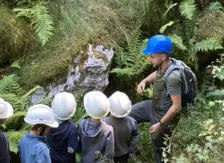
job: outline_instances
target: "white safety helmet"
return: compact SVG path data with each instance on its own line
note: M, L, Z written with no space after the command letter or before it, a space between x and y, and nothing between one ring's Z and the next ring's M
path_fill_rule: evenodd
M13 109L10 103L6 102L4 99L0 98L0 119L5 119L13 115Z
M54 113L52 109L46 105L42 104L38 104L29 108L25 118L24 119L27 123L32 125L41 124L45 124L45 125L53 128L57 128L59 123L54 120Z
M126 94L122 92L116 91L116 92L112 94L109 98L110 106L110 112L113 116L118 118L122 118L128 115L131 111L132 106L131 102L129 98Z
M65 92L61 92L61 93L56 94L52 102L51 106L55 114L55 117L60 120L67 120L71 118L74 114L76 110L76 106L77 106L75 98L73 94Z
M109 108L110 106L108 98L101 92L99 91L92 91L85 94L84 99L84 107L86 111L89 116L96 119L100 119L106 116L109 112Z

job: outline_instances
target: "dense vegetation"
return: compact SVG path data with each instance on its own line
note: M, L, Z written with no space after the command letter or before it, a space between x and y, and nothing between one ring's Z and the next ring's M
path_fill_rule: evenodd
M101 44L107 47L114 47L115 55L110 76L111 83L106 90L107 95L116 90L124 91L129 95L133 103L149 98L153 92L150 87L145 92L143 97L138 96L135 91L137 83L144 77L153 70L148 61L141 53L149 36L160 33L170 36L174 45L174 51L173 56L186 62L196 72L198 79L198 94L195 105L189 108L190 114L182 116L181 120L173 136L173 162L185 163L190 162L224 162L222 152L224 148L224 129L223 125L224 119L224 89L224 65L222 56L224 43L224 5L222 0L140 0L100 0L96 1L92 0L0 0L1 25L0 30L0 72L1 76L0 83L0 96L13 104L15 114L5 125L12 152L17 152L16 143L29 127L22 121L26 110L29 105L29 95L41 86L47 85L48 82L53 81L67 72L68 65L72 63L72 59L78 56L85 59L88 43L95 45ZM152 162L153 156L148 129L148 124L141 124L139 128L141 133L139 149L132 162ZM85 116L82 106L80 106L73 121L77 123ZM46 97L41 103L50 104L51 100ZM77 99L81 99L79 95L75 94ZM167 157L164 152L165 162Z

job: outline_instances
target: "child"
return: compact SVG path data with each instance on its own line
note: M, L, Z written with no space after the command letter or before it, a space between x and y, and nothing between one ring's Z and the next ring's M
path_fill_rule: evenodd
M137 146L139 140L139 136L136 122L133 118L128 116L131 110L132 105L127 95L121 92L118 91L109 97L110 105L110 110L111 116L104 118L104 120L107 124L112 126L114 130L115 149L115 153L114 162L117 163L128 163L128 158L134 154L135 154Z
M85 119L83 119L80 123L80 138L82 146L82 148L81 163L97 163L101 160L95 155L100 152L105 159L110 159L112 160L114 156L114 141L113 128L105 123L106 122L102 122L102 118L106 116L109 112L109 103L108 98L101 92L97 91L93 91L86 94L85 93L84 100L84 107L87 113L91 118Z
M5 122L7 118L13 115L13 109L11 105L12 104L10 104L2 99L1 97L0 100L0 163L10 163L10 152L9 147L8 140L6 136L3 132L3 129L1 125Z
M51 106L55 114L55 120L59 123L59 127L54 129L51 129L47 137L48 137L48 141L50 148L50 154L52 163L75 163L75 151L77 150L78 146L78 132L76 126L71 122L69 120L74 114L76 110L76 103L75 98L72 93L63 92L62 93L58 93L54 98Z
M32 125L31 131L27 131L29 132L23 136L19 142L19 151L21 162L22 163L51 163L49 152L49 151L45 143L47 133L48 133L51 127L53 128L57 128L59 123L54 120L54 115L53 110L49 107L45 105L41 104L37 104L39 105L35 105L30 108L29 109L25 118L24 117L25 122Z

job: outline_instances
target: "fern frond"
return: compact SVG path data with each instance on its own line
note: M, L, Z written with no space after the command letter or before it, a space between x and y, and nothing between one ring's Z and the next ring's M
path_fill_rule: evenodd
M23 120L26 114L26 112L18 112L14 113L9 119L8 118L5 124L7 129L7 130L12 129L19 130L24 122L24 120Z
M191 20L194 15L196 11L196 7L195 0L183 0L185 1L181 2L179 7L181 15L185 17L186 19Z
M145 42L140 40L140 31L138 27L130 36L127 37L127 41L128 45L127 49L124 49L120 47L117 45L118 49L115 54L116 54L115 58L117 65L117 67L111 70L111 73L116 73L117 76L131 78L136 76L142 72L149 63L148 64L147 57L143 55L142 54L142 50L145 46Z
M17 153L18 151L18 142L11 140L9 140L10 151L14 153Z
M211 11L213 11L222 10L220 11L224 10L224 8L220 2L211 2L209 5L208 9Z
M22 69L21 68L21 67L18 61L14 61L10 66L12 68Z
M20 86L18 82L19 78L14 74L8 76L4 76L0 81L0 94L4 94L11 93L19 94L21 91L21 90Z
M165 17L171 9L175 7L176 5L177 7L177 3L173 3L175 4L171 4L167 9L163 15L163 17Z
M223 49L222 45L219 43L219 41L213 38L210 38L206 40L202 40L201 42L197 42L195 45L195 47L194 47L197 52L200 51L204 52L209 51L221 49Z
M12 9L14 10L12 11L17 13L16 16L17 17L22 17L20 16L26 17L31 19L34 13L35 12L31 9L18 8L14 8L16 9Z
M169 35L169 37L173 43L175 45L176 45L177 48L181 50L187 50L186 46L183 44L183 41L181 37L176 34L173 34Z
M116 76L122 77L126 76L129 77L133 75L134 73L135 75L134 69L132 68L115 68L111 70L111 73L115 73L118 75Z
M172 26L174 23L174 21L170 21L170 22L162 26L159 30L160 33L164 33L164 31L165 31L167 27Z
M84 107L80 107L82 108L78 108L76 112L76 116L74 117L73 121L77 126L81 120L88 116L88 115L85 110Z
M37 34L37 35L41 41L43 46L49 39L51 35L52 36L53 35L52 30L53 32L53 19L49 14L47 8L44 6L35 6L35 14L33 16L32 21L32 25L34 25L35 30Z
M207 98L212 98L218 100L219 99L223 99L224 97L224 90L214 90L216 91L208 92L206 95Z
M17 8L12 11L17 12L17 17L23 16L29 18L33 27L34 27L36 33L39 39L42 43L42 45L46 45L45 44L53 34L52 32L53 30L53 19L49 14L48 9L44 6L40 4L28 9L18 8Z
M0 98L4 98L3 99L11 104L14 110L14 112L17 111L23 110L25 109L25 105L28 104L28 100L26 99L27 100L22 100L19 98L21 97L14 94L0 94Z
M26 132L25 130L17 131L11 131L13 130L7 132L8 139L18 142L21 138Z

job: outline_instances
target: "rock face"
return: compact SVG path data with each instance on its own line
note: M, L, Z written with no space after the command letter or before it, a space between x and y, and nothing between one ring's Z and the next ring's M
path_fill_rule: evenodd
M89 44L88 53L88 57L84 62L82 65L79 57L73 59L74 65L70 65L68 67L68 72L67 79L62 79L57 81L64 81L66 82L50 83L47 87L37 90L30 98L31 103L34 104L41 102L42 99L43 101L43 97L47 95L50 99L51 98L56 94L60 92L65 91L70 92L74 94L78 92L80 92L84 93L89 91L94 90L104 91L108 85L109 83L108 79L110 70L110 66L112 59L114 55L114 52L112 48L110 50L103 48L105 47L101 45L97 45L94 49L91 44ZM73 67L76 65L78 66Z

